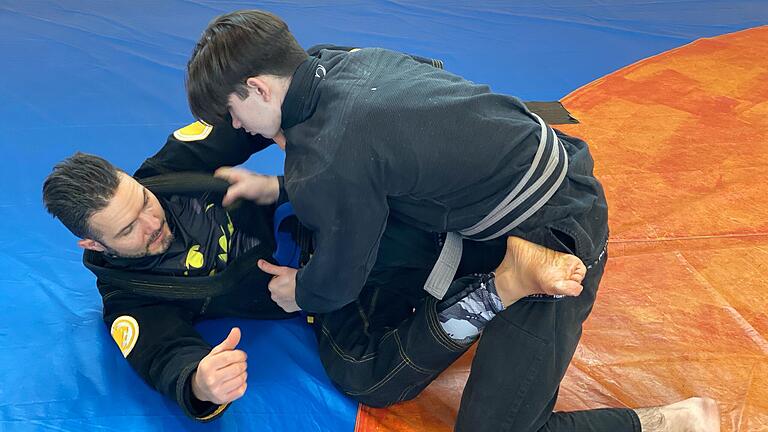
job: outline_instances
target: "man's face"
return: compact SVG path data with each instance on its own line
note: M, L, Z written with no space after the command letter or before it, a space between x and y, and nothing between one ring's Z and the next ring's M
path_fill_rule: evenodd
M118 256L130 258L161 254L167 250L173 240L173 236L167 224L164 210L155 196L148 190L127 174L119 172L120 182L114 195L105 208L93 214L89 220L91 228L101 234L99 240L82 240L81 245L86 248L104 252Z
M228 100L229 111L232 118L232 126L236 129L242 128L253 135L259 134L266 138L272 139L280 132L281 122L281 100L272 93L265 85L264 87L252 86L247 86L248 93L248 97L243 100L235 93L230 94Z

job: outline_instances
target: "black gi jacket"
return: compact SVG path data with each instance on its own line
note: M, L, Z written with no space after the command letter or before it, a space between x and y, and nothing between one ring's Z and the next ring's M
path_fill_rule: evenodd
M487 215L516 185L531 165L539 141L540 127L525 105L515 97L492 93L487 86L475 84L449 72L415 61L406 55L382 49L363 49L353 52L325 50L301 63L294 75L283 104L282 125L286 138L285 187L300 221L314 232L315 252L308 264L297 273L296 301L303 310L328 313L356 299L376 259L380 239L389 213L419 228L434 232L448 232L470 227ZM589 241L597 243L607 236L607 229L585 223L591 212L606 213L601 187L592 176L592 160L584 142L561 135L570 161L565 183L545 206L512 233L540 244L536 228L558 223L565 232L584 231L584 235L574 239L583 255L593 254ZM574 227L565 226L575 217Z
M196 400L191 394L190 379L200 360L210 352L211 346L203 340L193 327L193 323L200 320L226 316L234 316L262 319L279 319L294 316L286 313L271 300L266 285L270 277L254 267L252 283L244 283L234 290L218 296L191 300L170 299L149 295L140 295L114 282L107 282L101 278L96 281L103 300L103 317L108 328L116 326L111 332L118 343L128 335L120 332L137 331L138 337L126 358L139 375L160 392L176 401L187 415L202 421L211 420L223 412L226 407ZM177 133L169 137L164 147L155 155L144 162L134 176L139 179L167 173L192 171L211 173L220 166L241 164L253 153L266 147L273 142L224 126L214 128L207 136L185 137ZM265 228L260 235L271 236L273 207L253 206L254 211L246 215L255 228ZM97 269L108 264L100 253L86 253L86 266ZM124 326L134 320L139 329L125 330ZM249 229L238 225L238 219L233 216L236 229Z

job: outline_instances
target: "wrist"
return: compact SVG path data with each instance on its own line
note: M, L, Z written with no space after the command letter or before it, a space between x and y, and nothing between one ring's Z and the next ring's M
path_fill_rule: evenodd
M191 379L190 377L191 383L191 390L192 396L198 400L208 402L208 400L205 396L198 382L197 377L197 369L192 374Z
M268 192L266 197L268 204L272 204L278 201L280 193L280 184L278 176L269 176L269 186L267 190Z

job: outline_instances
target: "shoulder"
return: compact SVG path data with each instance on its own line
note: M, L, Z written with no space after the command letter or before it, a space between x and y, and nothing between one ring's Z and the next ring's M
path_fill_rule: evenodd
M196 121L174 131L172 135L175 139L185 142L200 141L207 138L211 133L215 127L206 124L199 121Z

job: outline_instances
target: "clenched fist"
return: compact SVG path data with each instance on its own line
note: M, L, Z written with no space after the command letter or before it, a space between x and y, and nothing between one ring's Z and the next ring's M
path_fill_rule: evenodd
M248 199L260 205L268 205L277 201L279 197L279 182L277 177L258 174L242 168L223 167L216 170L215 176L223 179L229 182L230 186L225 195L222 202L223 206L229 206L239 199Z

